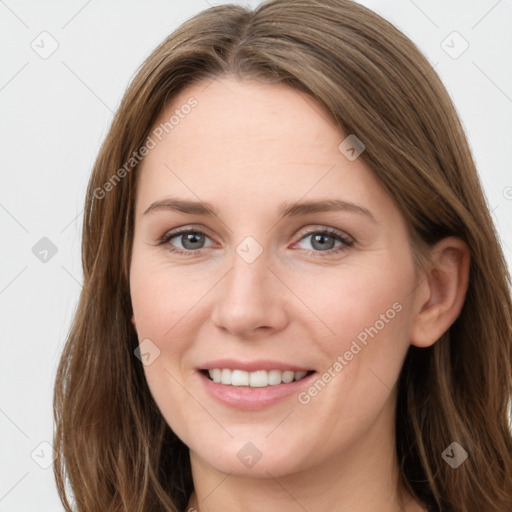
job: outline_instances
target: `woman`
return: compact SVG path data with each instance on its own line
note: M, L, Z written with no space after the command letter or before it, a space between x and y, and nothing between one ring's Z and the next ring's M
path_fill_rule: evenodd
M236 6L212 7L185 23L159 46L145 62L126 93L94 167L87 194L83 238L84 288L58 373L55 394L55 447L59 454L55 472L62 501L69 511L72 496L76 510L182 510L505 511L512 509L512 448L508 409L511 392L511 302L507 270L464 133L444 86L412 42L386 21L360 5L344 0L273 0L252 11Z

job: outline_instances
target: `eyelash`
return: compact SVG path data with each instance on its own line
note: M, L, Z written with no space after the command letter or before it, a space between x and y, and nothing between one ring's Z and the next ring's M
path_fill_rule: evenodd
M334 229L330 228L325 228L317 230L312 230L301 234L299 242L313 235L318 234L331 236L342 243L342 246L324 251L312 250L304 250L308 256L318 256L323 257L343 252L354 244L353 240ZM158 245L163 245L168 244L170 240L179 236L192 233L193 234L202 234L209 238L204 232L198 229L192 229L188 228L165 234L160 240ZM168 250L173 253L180 255L191 256L195 256L203 249L189 250L184 250L178 249L170 245Z

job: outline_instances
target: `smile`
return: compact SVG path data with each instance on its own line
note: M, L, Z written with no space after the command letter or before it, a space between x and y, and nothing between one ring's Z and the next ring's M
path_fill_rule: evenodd
M249 360L226 358L220 358L214 360L201 362L196 368L199 381L208 395L216 401L229 408L252 411L265 409L292 397L305 389L317 375L316 371L307 366L292 364L283 360L253 359Z
M213 382L238 387L246 387L259 388L284 384L288 384L302 379L312 372L302 371L293 371L289 370L283 371L276 369L268 370L247 371L239 369L216 368L203 371Z

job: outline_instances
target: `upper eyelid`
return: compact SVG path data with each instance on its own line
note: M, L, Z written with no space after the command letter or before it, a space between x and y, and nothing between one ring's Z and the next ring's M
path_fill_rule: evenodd
M321 232L326 232L331 235L337 235L342 238L347 238L353 241L353 237L344 231L339 229L326 226L319 226L321 227L306 228L298 233L299 236L308 236L314 233Z
M208 234L207 230L204 228L195 227L193 226L187 226L176 228L165 233L161 236L161 240L170 240L170 239L190 232L195 233L201 233L208 237L208 238L212 239L213 237Z
M318 232L328 232L329 235L337 236L348 241L354 242L355 240L351 235L339 229L323 225L316 225L299 230L295 236L300 238L296 241L300 241L304 238ZM204 227L197 227L193 225L189 225L169 231L162 236L160 240L167 242L171 239L190 232L200 232L212 240L214 239L206 232Z

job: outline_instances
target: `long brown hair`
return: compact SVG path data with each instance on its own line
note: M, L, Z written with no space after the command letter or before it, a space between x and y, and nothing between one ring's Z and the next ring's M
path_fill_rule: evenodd
M84 282L79 304L58 369L54 399L56 461L54 467L59 492L66 510L91 511L184 511L193 486L187 449L165 422L149 392L140 361L133 354L139 342L130 321L129 273L137 163L153 124L167 102L191 83L228 74L271 82L278 81L305 92L327 107L344 133L357 135L367 147L362 156L401 209L416 247L427 246L451 234L467 242L471 256L469 287L461 314L447 332L429 349L410 348L399 380L396 435L401 484L431 511L503 512L512 510L512 444L508 413L512 387L511 367L512 313L510 278L467 142L451 100L435 72L413 43L391 24L369 10L349 0L273 0L252 11L232 4L211 8L192 18L166 39L145 62L125 94L97 158L88 187L84 215L82 251ZM455 470L442 459L442 452L455 440L468 452L468 459Z

